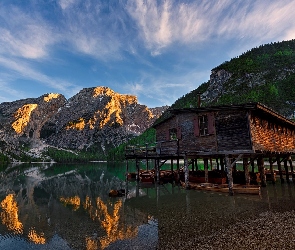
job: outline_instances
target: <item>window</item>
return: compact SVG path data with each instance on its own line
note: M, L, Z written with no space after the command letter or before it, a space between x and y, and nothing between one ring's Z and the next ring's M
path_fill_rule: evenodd
M167 141L181 139L181 130L180 126L176 128L172 128L168 130L167 129L166 139Z
M197 116L194 119L194 135L196 136L200 136L211 135L215 134L215 128L214 117L214 113L209 113L209 114Z
M202 115L204 116L199 116L199 129L200 133L199 131L200 136L205 135L209 134L208 133L208 119L207 115Z
M171 128L173 129L169 129L169 139L172 140L176 140L177 138L177 129L175 128Z

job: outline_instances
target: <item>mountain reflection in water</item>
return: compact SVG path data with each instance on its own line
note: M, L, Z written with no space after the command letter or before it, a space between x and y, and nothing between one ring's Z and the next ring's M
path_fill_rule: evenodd
M111 198L107 195L111 189L120 189L125 187L124 181L108 171L106 163L98 163L83 165L51 165L47 164L33 165L20 165L13 168L11 167L2 172L0 183L1 220L0 229L0 249L105 249L121 242L128 245L127 241L131 244L141 244L140 236L145 230L149 235L143 234L145 238L151 236L152 240L147 243L148 248L142 245L144 249L155 249L157 242L158 230L156 220L153 215L125 204L126 197ZM126 170L121 166L121 172ZM153 245L149 245L152 241Z

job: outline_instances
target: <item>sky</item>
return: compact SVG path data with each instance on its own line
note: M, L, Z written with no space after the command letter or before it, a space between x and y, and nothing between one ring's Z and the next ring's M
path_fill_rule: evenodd
M119 93L137 95L139 103L152 107L172 104L179 98L210 79L211 69L259 45L295 38L295 0L134 0L0 0L0 103L27 98L35 98L47 93L61 93L68 99L84 88L106 86Z

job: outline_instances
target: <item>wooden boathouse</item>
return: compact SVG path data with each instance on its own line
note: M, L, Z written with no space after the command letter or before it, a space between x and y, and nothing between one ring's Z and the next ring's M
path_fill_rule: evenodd
M264 162L266 158L269 162L271 175L273 183L275 181L273 165L276 164L279 172L281 181L284 182L282 166L283 164L286 177L286 181L289 181L289 165L293 177L292 155L295 155L295 123L260 103L247 103L238 105L228 105L193 108L171 109L169 116L158 122L153 125L156 131L156 145L152 147L130 147L126 148L125 157L127 161L127 172L128 170L128 159L143 160L154 160L158 180L161 163L171 159L171 167L174 160L177 162L177 169L179 169L179 160L184 159L184 174L185 186L188 187L189 183L189 165L194 170L198 158L204 161L205 182L208 182L208 168L209 164L212 160L216 161L220 170L225 172L227 177L229 194L233 194L233 169L237 161L243 161L245 183L250 185L250 179L249 168L254 166L254 161L257 161L258 168L261 182L261 186L265 186L266 182Z

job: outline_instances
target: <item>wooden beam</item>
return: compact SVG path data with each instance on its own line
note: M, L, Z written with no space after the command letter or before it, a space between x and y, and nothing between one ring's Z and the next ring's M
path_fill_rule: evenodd
M249 163L248 158L243 158L243 165L245 177L245 181L246 185L250 185L250 181L249 168Z
M265 173L264 160L262 156L259 156L257 160L258 169L260 174L261 185L262 187L266 187L266 178Z
M289 163L291 172L291 176L293 183L294 181L294 175L293 170L292 159L290 155L288 159Z
M276 180L274 172L273 164L275 161L274 162L270 156L269 161L270 166L271 178L272 184L275 184Z
M233 192L233 183L232 170L232 166L233 166L230 161L230 159L228 155L226 155L225 158L227 170L228 184L229 191L229 195L233 196L231 195L235 194Z
M158 184L160 181L160 172L159 159L156 159L155 164L156 162L155 166L156 174L156 180Z
M288 184L290 182L289 177L288 164L287 165L288 162L286 157L284 160L284 165L286 180Z
M277 164L279 172L281 183L284 183L284 179L282 173L281 165L280 156L277 156L276 158L277 160Z
M208 158L205 158L204 160L203 158L204 164L205 178L205 182L208 183Z
M140 178L139 175L139 162L137 158L136 159L136 168L137 172L136 179L138 183Z
M238 161L243 157L243 154L241 154L234 160L235 161L231 163L231 168L233 168L233 167L236 163Z
M185 188L188 189L189 185L189 173L188 164L188 160L186 155L185 153L184 160L184 164L185 180Z

